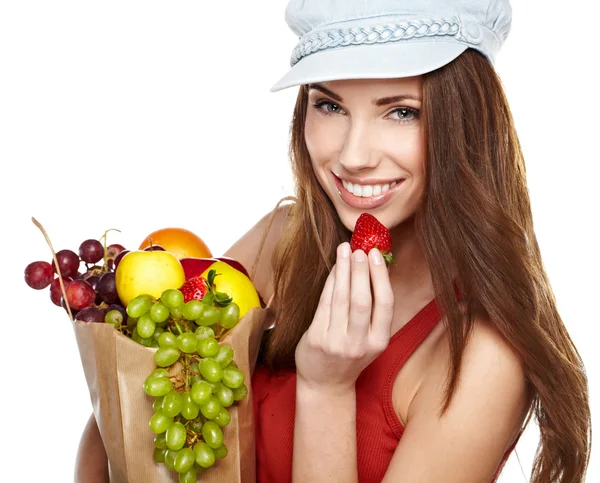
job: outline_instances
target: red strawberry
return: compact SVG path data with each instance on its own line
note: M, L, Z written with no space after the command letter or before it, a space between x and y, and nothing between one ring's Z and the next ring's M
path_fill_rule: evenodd
M184 295L184 302L186 303L192 300L202 300L208 291L207 281L204 277L199 276L188 279L179 289Z
M385 226L378 221L374 216L368 213L362 213L358 218L350 243L352 253L359 249L363 250L367 255L372 248L376 248L381 252L387 266L391 263L395 263L395 260L391 253L392 242L390 233Z

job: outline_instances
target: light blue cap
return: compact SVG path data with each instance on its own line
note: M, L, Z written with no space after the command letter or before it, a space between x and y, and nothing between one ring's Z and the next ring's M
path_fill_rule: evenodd
M453 60L469 47L478 50L493 63L510 30L512 14L509 0L290 0L285 11L285 19L289 27L300 38L290 58L291 69L270 89L274 92L295 85L332 80L368 78L393 78L420 75L439 68Z

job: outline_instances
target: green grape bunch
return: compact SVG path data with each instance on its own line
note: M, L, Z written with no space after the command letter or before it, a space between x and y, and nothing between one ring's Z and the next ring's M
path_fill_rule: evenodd
M199 326L194 333L186 332L176 335L170 332L163 332L158 339L159 348L153 357L158 367L144 381L144 392L154 398L153 407L154 413L149 422L149 429L156 434L154 441L155 447L153 456L156 463L162 463L179 474L179 482L195 482L197 477L227 455L222 429L229 424L231 419L229 408L246 397L248 393L244 374L235 363L233 350L229 347L218 343L211 327Z
M224 442L223 428L231 422L230 408L249 394L244 375L235 362L233 348L219 344L219 339L239 322L239 307L225 294L214 292L213 284L216 273L209 273L206 295L200 300L193 299L186 302L180 289L166 289L158 299L145 295L140 295L131 300L126 308L126 318L119 311L108 311L104 321L143 346L157 349L154 355L155 369L146 378L143 385L144 392L153 399L153 415L149 422L149 430L155 434L153 460L178 473L180 483L196 482L196 478L221 459L227 456L227 448Z

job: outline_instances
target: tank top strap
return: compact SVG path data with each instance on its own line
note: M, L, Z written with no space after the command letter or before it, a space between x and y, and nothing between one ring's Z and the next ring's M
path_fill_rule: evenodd
M403 434L404 428L395 411L392 401L392 391L397 374L408 359L430 333L440 320L441 316L435 298L419 311L415 316L393 335L381 361L387 369L383 383L382 392L384 409L389 425L398 438Z

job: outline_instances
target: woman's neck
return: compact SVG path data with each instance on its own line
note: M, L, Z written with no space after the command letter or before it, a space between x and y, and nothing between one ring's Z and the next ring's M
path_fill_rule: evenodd
M391 233L393 242L392 253L396 262L390 266L390 277L396 298L433 298L433 288L430 270L421 245L417 236L414 225L414 219L394 228Z

